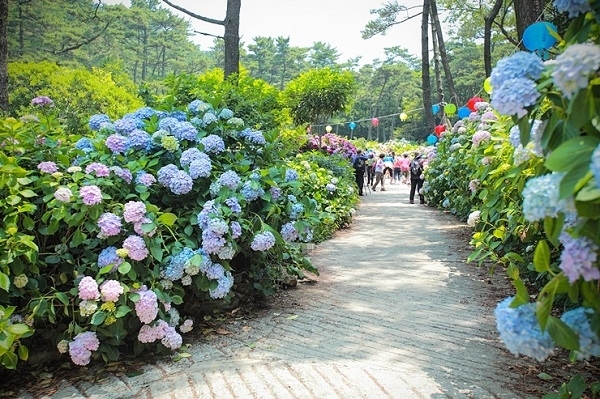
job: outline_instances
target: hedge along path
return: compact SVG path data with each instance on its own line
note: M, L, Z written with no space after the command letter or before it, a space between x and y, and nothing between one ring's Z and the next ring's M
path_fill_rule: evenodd
M235 320L224 327L228 332L210 341L192 342L190 356L178 362L166 360L146 365L139 375L110 375L100 382L64 382L51 398L81 397L90 398L375 398L527 398L526 394L511 391L514 382L524 379L511 367L516 361L503 347L497 336L493 311L497 298L490 297L490 286L505 291L498 295L503 298L510 288L498 274L489 278L486 272L464 262L469 252L467 227L452 216L427 207L408 204L408 185L388 185L386 192L374 192L365 197L352 226L311 251L311 258L321 272L315 284L303 284L285 293L286 305L272 307L262 316L249 320Z

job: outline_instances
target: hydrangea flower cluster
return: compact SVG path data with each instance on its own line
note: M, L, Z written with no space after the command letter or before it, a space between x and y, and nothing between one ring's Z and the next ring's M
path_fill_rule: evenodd
M117 248L113 246L109 246L111 247L104 248L100 253L98 257L98 267L101 268L105 267L109 265L113 265L112 271L116 270L123 261L123 259L117 255Z
M135 310L136 314L141 322L145 324L148 324L155 320L158 314L158 303L156 294L152 290L148 290L146 286L142 286L137 292L140 296L139 300L135 304Z
M293 203L291 208L290 217L293 220L297 220L300 215L304 212L304 208L303 204L299 203Z
M494 89L495 90L508 83L513 79L518 78L525 78L533 80L537 80L541 75L544 69L544 64L540 57L533 53L523 51L519 51L508 57L502 59L497 62L496 66L492 71L490 78L490 82Z
M571 328L579 337L579 349L575 352L578 360L588 360L591 356L600 357L600 339L596 333L592 329L590 322L590 317L594 314L594 310L589 308L580 307L566 312L561 316L561 320Z
M158 182L162 185L170 189L170 191L177 195L181 195L189 193L193 187L193 182L192 177L182 170L180 170L173 164L169 164L164 166L157 172Z
M239 176L235 171L231 170L225 172L219 177L218 181L221 186L227 187L231 189L232 190L236 190L238 186L239 186L241 182L241 178Z
M89 126L92 131L97 131L101 129L102 124L111 122L109 117L105 114L95 114L97 115L92 115L89 120Z
M255 200L265 194L264 190L258 183L251 181L245 181L240 191L240 192L245 199L250 202Z
M84 204L89 206L98 204L102 202L102 193L99 187L95 185L87 185L89 186L84 186L80 188L79 196L82 200Z
M124 290L119 281L115 280L107 280L100 286L101 300L107 302L116 302L121 294L123 294Z
M480 183L481 182L477 179L474 179L469 182L469 190L473 193L474 193L478 190Z
M58 171L58 167L57 166L54 162L50 161L43 161L45 162L40 162L37 166L37 167L41 172L50 174L54 173Z
M120 217L110 212L106 212L101 215L97 222L100 229L102 235L107 237L114 236L118 235L121 231L122 226Z
M170 281L175 281L180 279L184 276L184 272L187 271L191 275L195 275L198 271L191 267L190 261L193 256L198 253L202 253L199 251L195 251L188 247L184 247L181 252L177 254L172 256L169 262L162 272L162 276L166 279Z
M589 0L554 0L553 3L557 10L562 13L564 12L568 12L570 18L574 18L580 15L580 14L584 14L591 10Z
M59 187L54 194L54 196L58 201L67 203L71 201L73 194L71 190L69 188L65 187Z
M488 131L482 130L478 130L480 131L475 132L472 138L472 144L474 148L478 147L482 142L487 141L491 139L491 135Z
M128 201L124 206L123 218L126 222L131 223L139 222L143 220L145 216L147 211L146 206L143 202L139 201Z
M140 184L145 186L148 187L152 186L157 181L155 177L151 174L144 171L139 171L136 175L136 176L135 180L136 184Z
M554 349L554 343L548 331L541 332L535 311L536 307L535 303L531 303L512 308L510 306L514 298L509 296L499 303L495 310L496 322L500 337L509 351L516 356L522 354L540 361L544 360L552 354Z
M571 99L580 89L587 88L589 83L590 75L595 74L600 66L600 46L590 43L582 43L568 46L564 52L558 56L554 62L554 69L552 72L552 76L554 83L561 91L567 99Z
M88 331L78 334L69 344L69 354L74 364L84 366L90 363L92 351L98 350L100 343L95 332Z
M298 239L299 235L298 231L295 227L293 222L289 222L284 224L281 228L280 233L283 239L288 242L292 242Z
M559 212L566 213L573 212L575 208L573 198L559 199L559 185L565 173L553 173L533 178L528 180L522 192L523 200L523 210L525 218L530 221L542 220L546 217L556 217Z
M593 241L586 237L573 238L568 232L562 232L559 237L560 242L564 245L560 258L560 267L571 283L573 283L581 277L586 281L591 281L600 279L600 269L594 265L597 260L597 255L599 248Z
M139 261L143 260L148 256L149 252L142 237L135 235L131 235L125 239L122 245L122 247L128 251L128 255L131 259Z
M261 131L254 131L248 128L247 128L239 132L239 137L244 139L250 143L262 146L266 144L266 140L263 135Z
M232 275L229 271L225 271L221 277L217 279L217 287L213 289L209 289L209 295L214 299L222 299L228 294L232 287L234 282L234 279Z
M129 142L128 138L120 134L116 133L107 137L105 141L105 145L115 154L122 154L126 153L129 148Z
M273 234L269 231L265 231L256 235L251 243L251 248L255 251L266 251L272 248L276 244L276 240Z
M471 227L475 227L476 225L480 220L481 215L481 211L477 210L470 213L467 220L467 224Z
M526 107L534 105L540 96L540 93L537 91L535 82L529 79L523 78L516 78L507 81L504 85L494 89L492 96L492 104L495 109L502 114L507 115L516 115L519 119L528 113Z
M182 140L195 141L197 140L198 132L196 128L191 123L186 121L183 121L176 124L172 127L172 135L180 141Z
M201 142L204 147L205 152L217 154L223 152L225 149L225 144L222 138L216 135L212 134L201 139Z
M89 276L84 276L81 280L78 285L78 297L83 300L90 300L94 301L100 299L100 293L98 289L98 284L93 278Z
M31 104L32 106L45 107L50 107L54 106L54 102L47 96L40 96L36 97L31 100Z

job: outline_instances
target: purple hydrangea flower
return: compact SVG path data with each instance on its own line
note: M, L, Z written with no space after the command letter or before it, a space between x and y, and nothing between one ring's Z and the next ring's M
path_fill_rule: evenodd
M144 286L137 292L141 298L135 303L135 310L136 314L141 322L145 324L148 324L155 320L158 314L158 303L156 294L152 291L148 290L146 286Z
M265 231L256 235L251 243L251 248L255 251L266 251L275 246L276 240L273 234L269 231Z
M123 217L126 222L131 223L140 222L145 216L147 210L145 204L140 201L128 201L124 206L124 210Z
M202 138L201 142L204 147L204 150L209 153L213 153L217 154L225 150L225 144L222 138L216 135L212 134Z
M107 280L100 286L101 300L107 302L116 302L121 294L123 294L124 290L119 281L115 280Z
M100 228L101 232L104 236L115 236L119 234L122 226L120 217L111 212L107 212L102 214L98 220L98 227Z
M112 134L105 139L105 144L112 152L116 154L120 154L124 153L128 150L129 146L129 139L123 135L117 134Z
M202 248L206 253L211 254L216 254L225 246L226 242L225 238L221 235L217 234L210 230L202 230Z
M92 351L96 351L98 349L100 344L95 332L80 332L69 344L69 354L74 364L84 366L90 363Z
M517 356L522 354L540 361L544 360L553 353L554 343L548 331L542 332L538 323L535 311L536 305L531 303L512 308L510 306L514 298L508 297L498 304L495 310L496 322L500 337L509 351Z
M87 185L89 186L84 186L80 188L79 195L85 205L94 205L98 204L102 202L102 193L99 187L95 185Z
M32 106L45 107L52 107L54 104L52 100L49 97L45 96L39 96L37 97L36 97L31 100L31 104Z
M183 151L180 158L180 164L182 167L189 166L192 161L200 159L203 155L208 156L200 151L200 150L194 147L193 147Z
M569 233L562 232L559 237L560 242L564 245L560 258L560 267L571 284L581 277L586 281L591 281L600 279L600 269L594 265L597 259L597 255L599 248L593 241L586 237L573 238Z
M57 172L58 170L57 164L51 161L43 161L45 162L40 162L37 166L38 169L42 172L50 174Z
M233 213L241 213L242 211L241 205L239 203L237 198L235 197L230 197L225 200L225 204L230 208Z
M201 153L206 156L196 160L192 161L189 166L189 174L192 179L196 179L202 177L209 177L212 169L212 163L210 159L205 153Z
M172 177L169 182L168 186L171 191L172 192L177 195L181 195L189 193L193 187L193 182L192 178L189 174L184 171L177 171Z
M271 187L270 190L271 195L272 199L276 201L279 197L280 198L282 192L280 188L278 187Z
M280 233L281 233L283 239L288 242L292 242L298 239L299 235L297 230L292 222L289 222L283 225L282 225Z
M554 83L561 91L566 98L570 99L581 89L588 87L591 74L596 74L600 66L600 46L590 43L581 43L568 46L564 52L556 57L554 64L554 69L552 72L552 76Z
M105 165L101 163L95 162L93 162L86 167L85 172L85 173L90 174L94 173L97 177L108 177L110 174L110 169Z
M197 141L198 130L189 122L185 121L184 122L180 122L175 125L172 129L172 135L179 140Z
M151 174L144 171L139 171L136 175L136 184L140 184L149 187L157 181L155 177Z
M127 183L129 184L133 180L133 176L130 170L125 168L122 168L118 166L112 166L110 169L114 174L122 179Z
M213 289L209 289L209 295L214 299L220 299L225 297L229 292L234 283L234 279L232 275L229 271L225 271L225 273L218 279L218 283L217 287Z
M136 150L146 151L150 149L152 145L152 139L150 135L146 132L139 129L135 129L129 133L129 148Z
M233 239L235 239L239 238L242 234L242 228L238 221L232 221L230 224L231 235Z
M179 169L173 164L170 164L163 166L157 173L158 182L163 186L167 187L169 186L171 181L175 175L179 172Z
M132 259L139 261L143 260L148 256L149 252L142 237L135 235L131 235L124 240L123 244L123 248L128 250L128 256Z
M492 105L496 110L502 114L511 116L516 115L519 119L527 114L526 107L534 105L540 95L536 88L535 82L526 78L515 78L507 80L505 84L494 89L492 93Z
M487 141L491 139L491 135L488 131L482 130L480 130L473 134L472 141L473 147L478 147L481 143L482 142Z
M128 136L130 132L131 132L137 129L138 127L135 120L130 118L121 118L123 119L116 120L113 124L116 132L126 136Z

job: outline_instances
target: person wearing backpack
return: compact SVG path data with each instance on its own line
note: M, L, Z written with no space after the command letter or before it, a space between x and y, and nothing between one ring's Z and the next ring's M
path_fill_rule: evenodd
M358 149L355 157L353 161L353 166L355 173L355 177L356 183L358 187L359 192L359 196L363 196L364 178L366 163L367 158L362 154L362 150Z
M411 183L409 199L411 204L415 204L414 203L415 192L418 192L420 200L420 204L425 204L424 196L420 192L424 182L424 179L422 178L423 170L421 155L417 151L414 158L410 164L410 177Z

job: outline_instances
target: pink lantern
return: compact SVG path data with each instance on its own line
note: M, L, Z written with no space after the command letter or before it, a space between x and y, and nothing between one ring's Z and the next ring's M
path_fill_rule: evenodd
M378 118L372 118L371 121L373 127L377 127L379 125L379 121Z

